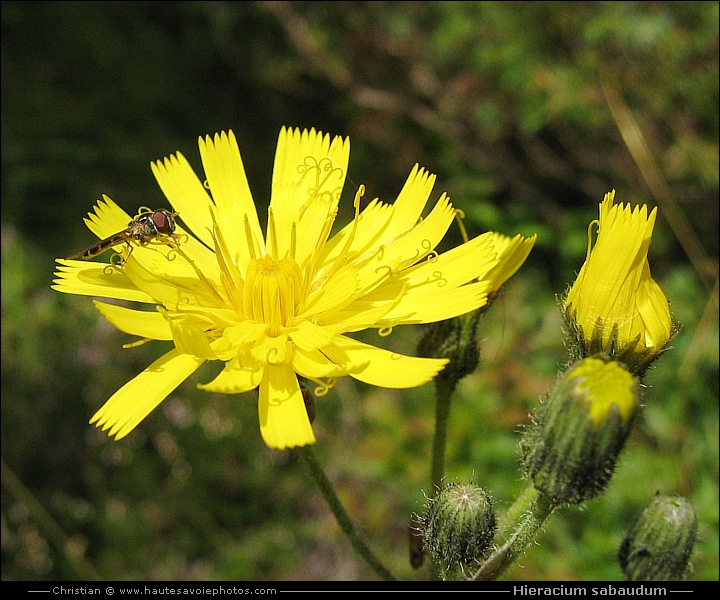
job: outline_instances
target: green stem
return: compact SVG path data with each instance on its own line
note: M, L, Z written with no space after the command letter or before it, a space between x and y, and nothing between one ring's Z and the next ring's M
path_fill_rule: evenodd
M436 387L436 406L435 435L433 443L431 478L433 493L441 487L444 476L445 468L445 456L447 440L447 432L451 403L451 397L455 387L455 383L443 379L440 377L435 379Z
M525 503L527 508L523 511L524 517L511 537L501 548L494 552L476 573L473 578L474 581L489 581L496 580L517 558L533 540L538 531L557 506L546 496L532 488L532 492L523 492L510 510L516 514L520 512L520 503Z
M3 488L7 489L17 502L22 504L34 520L41 532L46 536L49 541L76 571L82 580L99 580L103 579L93 566L82 553L72 552L71 540L58 523L8 466L4 462L0 462L1 479Z
M301 461L316 483L342 530L348 537L353 547L380 578L386 581L392 581L397 580L373 553L359 534L337 495L331 483L317 460L311 446L305 446L296 449Z
M502 516L498 521L497 527L499 532L503 532L519 523L523 517L529 510L532 503L536 498L538 493L534 486L530 485L524 489L506 512Z

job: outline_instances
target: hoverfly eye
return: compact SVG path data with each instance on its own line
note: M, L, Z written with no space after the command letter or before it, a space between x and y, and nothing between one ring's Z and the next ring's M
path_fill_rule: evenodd
M171 234L175 227L174 221L170 214L162 210L158 210L153 213L152 218L154 224L158 232L162 234Z

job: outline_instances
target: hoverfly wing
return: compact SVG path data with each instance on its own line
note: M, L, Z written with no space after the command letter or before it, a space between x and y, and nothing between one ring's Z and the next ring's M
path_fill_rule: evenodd
M156 240L164 241L163 237L171 238L175 242L178 236L174 233L176 226L174 219L179 213L158 209L153 211L146 209L130 221L128 228L99 241L80 252L67 257L67 260L79 258L88 260L119 244L126 243L132 248L131 242L144 246Z
M115 246L127 241L127 235L125 231L122 231L103 239L88 247L80 252L67 257L67 260L80 258L84 260L88 260L98 255Z

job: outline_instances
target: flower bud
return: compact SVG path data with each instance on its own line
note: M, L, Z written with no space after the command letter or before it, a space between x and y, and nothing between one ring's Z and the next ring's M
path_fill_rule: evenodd
M436 322L430 325L418 343L417 351L419 356L431 358L449 358L450 362L436 377L436 382L442 382L452 389L463 378L475 370L479 361L479 350L476 335L478 323L483 310L478 310L473 313L443 321Z
M533 421L521 441L524 474L538 490L547 496L556 504L577 504L591 499L603 492L612 476L618 456L623 447L631 428L638 405L636 379L616 361L595 357L583 359L571 366L553 387L546 400L533 416Z
M441 577L446 580L454 580L464 578L469 570L474 570L479 564L485 552L492 542L496 529L495 515L491 497L487 491L473 484L451 483L440 489L428 503L424 514L420 519L426 548L438 565Z
M695 512L690 502L682 497L656 496L634 524L621 544L618 557L621 567L629 581L670 581L683 579L687 571L689 559L696 539L698 524Z
M677 328L672 322L668 300L659 285L652 279L647 258L658 209L648 212L647 206L631 208L625 204L614 205L615 190L606 195L599 208L599 219L590 224L587 258L570 290L563 301L564 314L569 338L568 346L573 360L602 352L624 363L633 374L642 375L653 360L665 351ZM594 245L590 242L592 227L597 225L597 237Z

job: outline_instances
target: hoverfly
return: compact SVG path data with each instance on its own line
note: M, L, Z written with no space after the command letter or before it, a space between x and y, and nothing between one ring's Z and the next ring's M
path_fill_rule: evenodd
M99 241L80 252L67 257L67 259L80 258L84 260L88 260L122 243L127 243L131 252L133 248L132 242L144 247L154 241L162 243L176 242L178 236L174 232L176 227L175 218L179 213L160 209L152 210L142 206L138 215L130 221L126 229Z

